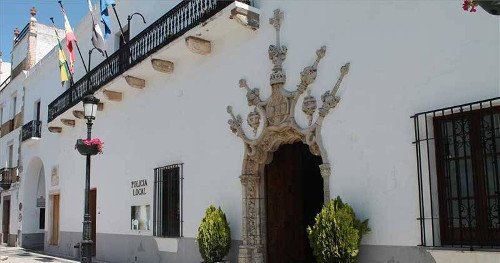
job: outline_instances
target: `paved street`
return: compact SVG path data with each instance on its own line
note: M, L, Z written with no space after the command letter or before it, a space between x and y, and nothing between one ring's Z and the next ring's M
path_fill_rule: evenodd
M51 262L72 263L78 261L69 260L45 255L24 250L24 249L16 247L12 247L0 246L0 263L30 263Z

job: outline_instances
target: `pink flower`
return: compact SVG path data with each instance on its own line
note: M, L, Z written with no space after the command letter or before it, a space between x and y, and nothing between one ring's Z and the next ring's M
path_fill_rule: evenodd
M468 11L469 7L469 1L468 0L464 0L463 5L463 9L466 11Z
M104 144L100 139L96 138L88 140L88 139L83 140L83 143L88 146L92 145L96 145L98 148L99 153L102 154L103 150L103 146Z
M476 11L476 7L478 4L474 1L476 0L464 0L463 4L463 8L465 11L476 12L477 10Z

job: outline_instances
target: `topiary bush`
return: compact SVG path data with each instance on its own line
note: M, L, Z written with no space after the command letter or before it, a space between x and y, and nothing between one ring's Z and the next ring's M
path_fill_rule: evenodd
M318 263L354 263L358 257L360 244L362 236L370 231L368 224L368 220L360 221L356 216L352 208L349 204L343 203L340 197L337 198L324 205L320 213L315 218L315 224L307 228L310 244L313 250L313 253Z
M228 253L231 246L231 237L230 228L225 215L219 206L218 210L212 205L206 209L205 216L202 220L198 230L197 240L200 253L205 263L221 262Z

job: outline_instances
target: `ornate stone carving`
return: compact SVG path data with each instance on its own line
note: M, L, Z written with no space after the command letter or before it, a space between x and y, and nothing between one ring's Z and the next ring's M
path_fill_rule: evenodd
M303 101L302 109L303 111L307 116L309 123L309 127L312 123L313 117L313 115L317 108L317 105L316 98L312 96L311 95L310 91L308 91L308 96L305 97Z
M331 168L329 163L324 163L320 165L319 164L320 172L323 178L324 192L324 201L327 202L330 200L330 191L329 184L331 172Z
M335 85L331 91L326 91L321 97L323 104L319 111L320 117L325 117L329 112L332 108L336 107L336 106L340 101L340 97L336 96L342 82L343 78L347 75L349 71L350 63L346 63L345 65L341 67L340 72L341 74Z
M341 74L332 90L328 91L321 97L322 103L317 120L313 124L313 117L318 107L316 98L309 91L302 104L302 109L309 121L309 126L301 127L295 120L295 108L300 97L316 79L319 63L326 53L326 46L322 47L316 51L316 58L313 64L304 68L301 73L300 80L296 90L291 92L284 88L286 81L286 74L283 70L283 66L288 50L280 42L280 31L284 14L279 10L274 10L274 16L270 19L270 23L276 30L276 43L269 46L268 54L273 65L270 77L271 96L265 100L261 99L259 88L249 88L246 80L241 79L238 86L245 89L248 105L254 107L247 117L247 124L252 128L254 135L252 139L248 137L242 127L243 123L241 116L234 114L231 105L226 108L231 117L228 122L231 131L243 140L245 149L245 155L243 163L241 179L243 190L243 198L242 235L243 243L240 247L239 263L249 263L264 262L264 256L265 234L261 233L262 229L261 223L265 214L265 202L261 200L266 197L261 194L261 178L264 165L271 162L273 154L281 145L300 141L308 145L311 153L322 156L324 163L320 167L324 182L325 201L329 199L329 183L330 173L327 155L322 145L320 133L321 123L330 110L338 104L340 98L336 95L342 81L349 69L349 62L341 68Z
M250 127L252 127L255 136L257 133L257 131L260 124L260 115L256 108L254 108L254 111L250 112L247 118L247 122Z

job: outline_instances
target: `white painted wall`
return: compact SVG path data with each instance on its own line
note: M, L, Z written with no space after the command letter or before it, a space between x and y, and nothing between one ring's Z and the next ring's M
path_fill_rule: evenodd
M320 63L317 81L311 86L313 95L318 97L335 84L341 64L351 61L351 69L340 90L341 102L325 121L322 133L323 141L332 165L331 192L352 204L360 218L369 218L372 231L364 240L364 244L413 246L419 243L417 184L411 115L417 112L499 96L499 20L479 10L476 14L465 13L455 1L386 1L382 2L330 1L258 1L257 5L262 11L261 28L255 32L242 28L213 41L213 53L207 56L199 56L186 52L175 55L175 74L166 76L152 71L138 73L147 76L147 87L141 91L128 88L121 103L107 102L95 121L93 134L105 141L104 154L92 159L92 187L97 187L97 233L140 234L130 230L130 206L153 203L153 168L180 162L184 162L184 233L186 237L194 237L205 208L210 204L220 205L226 211L234 239L239 239L241 234L241 189L239 178L244 145L229 131L226 105L230 105L245 118L248 111L244 92L238 88L238 80L245 77L251 87L261 87L261 96L266 99L270 93L269 78L271 67L267 52L268 44L274 44L274 30L267 22L275 8L280 8L286 13L282 31L282 43L288 46L288 55L284 65L288 79L286 89L295 89L301 70L314 62L316 48L327 45L327 55ZM61 93L56 54L54 50L29 73L31 78L26 82L26 112L33 112L33 102L41 98L43 127L42 140L31 146L23 146L24 160L41 157L48 176L52 166L59 166L60 183L58 187L50 187L50 176L45 177L47 189L61 192L61 231L80 232L83 207L84 159L74 149L75 140L85 135L85 124L80 120L74 129L65 128L62 134L51 134L46 130L47 105ZM124 1L117 5L120 16L138 8L151 22L173 4L161 2L154 5L138 5ZM130 181L148 178L148 195L139 198L131 196ZM91 29L87 17L76 30L77 36ZM88 50L89 42L81 39L82 50ZM298 117L298 123L305 125L305 117ZM77 79L82 75L82 67L78 68Z
M2 61L1 63L0 61L0 84L4 82L10 75L11 67L11 63ZM4 87L2 86L1 88L0 86L0 90ZM1 57L0 60L1 62Z
M25 37L21 39L21 41L16 44L13 48L11 52L12 62L12 67L15 68L27 57L28 49L28 36L25 36Z
M55 47L58 45L54 30L52 26L45 25L43 24L37 23L36 26L37 39L36 44L36 60L37 62L41 59ZM64 30L58 29L58 33L60 37L64 37ZM65 46L65 41L61 43ZM76 47L75 50L76 53Z

